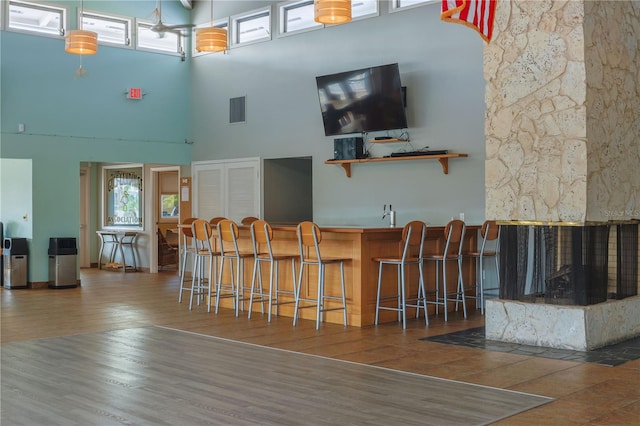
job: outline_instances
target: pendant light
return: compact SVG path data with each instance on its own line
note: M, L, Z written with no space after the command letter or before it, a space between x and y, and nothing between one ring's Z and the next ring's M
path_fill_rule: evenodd
M351 0L314 0L314 16L316 22L324 24L339 24L351 21L352 16L351 7Z
M227 30L223 28L214 27L213 0L211 0L211 7L210 26L208 27L196 29L196 50L199 52L217 52L227 50Z
M83 55L92 55L97 53L98 42L97 41L98 36L96 32L83 30L82 28L83 20L83 0L81 2L81 10L79 18L79 23L78 25L79 29L75 30L71 30L65 38L65 51L68 53Z

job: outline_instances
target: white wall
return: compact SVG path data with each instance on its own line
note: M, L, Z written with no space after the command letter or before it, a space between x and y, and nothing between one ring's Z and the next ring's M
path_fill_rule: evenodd
M415 218L434 224L442 224L462 211L468 223L481 223L484 219L484 160L485 156L484 115L483 42L475 32L463 26L441 22L439 3L390 14L386 2L382 2L381 16L297 35L276 38L271 41L233 49L226 54L212 54L194 58L192 65L192 102L193 160L210 160L259 156L269 158L313 156L314 220L322 224L385 225L381 219L383 204L393 204L399 226ZM395 62L399 63L402 82L407 87L409 131L414 148L430 147L468 153L470 158L450 160L449 175L444 175L438 161L426 160L359 164L352 166L352 177L348 179L340 166L323 164L333 156L333 139L324 135L315 80L315 76ZM247 96L247 122L243 124L228 124L229 97ZM406 147L379 144L370 149L375 157ZM216 18L220 18L228 2L216 1ZM262 2L249 2L252 8Z

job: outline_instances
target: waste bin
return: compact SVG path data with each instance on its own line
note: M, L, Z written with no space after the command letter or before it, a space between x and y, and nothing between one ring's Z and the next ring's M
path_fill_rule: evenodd
M26 238L5 238L3 244L3 286L8 289L21 288L27 288L28 257L28 247Z
M75 238L50 238L48 253L49 257L49 277L48 286L51 288L68 288L77 287L77 247Z

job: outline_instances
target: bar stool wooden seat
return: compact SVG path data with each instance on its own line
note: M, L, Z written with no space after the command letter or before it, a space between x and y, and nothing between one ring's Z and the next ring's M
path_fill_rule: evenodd
M255 221L259 220L259 218L251 216L247 216L242 219L241 222L242 225L250 225Z
M253 257L253 253L241 252L238 246L239 230L237 224L233 221L229 219L224 219L218 222L217 226L220 255L220 265L215 295L216 299L215 304L215 312L218 313L219 307L219 302L221 297L232 297L234 303L236 316L238 316L241 307L240 300L242 300L242 310L244 310L244 294L245 290L250 290L250 287L245 288L244 279L245 259ZM225 262L229 264L230 272L230 282L223 284ZM234 261L235 263L235 273L234 270ZM225 296L221 295L227 293Z
M261 311L264 315L264 302L266 301L268 305L268 322L271 322L272 308L275 305L275 315L278 316L278 308L280 304L287 303L295 303L295 281L296 277L295 266L295 259L299 256L296 254L274 254L272 249L273 231L269 223L263 220L255 220L250 225L254 257L254 265L251 284L250 300L248 311L248 318L251 318L254 299L261 303ZM279 270L278 266L281 261L291 261L292 281L293 291L280 290L279 285ZM262 263L269 263L269 283L267 291L265 295L262 279L261 267ZM281 303L279 295L284 294L291 296L289 301Z
M316 307L316 329L319 329L320 323L323 320L324 312L334 310L343 310L344 320L344 325L347 326L347 312L344 267L344 262L351 259L346 258L332 257L322 257L319 246L322 240L322 236L319 226L312 222L306 221L298 224L297 228L297 232L300 260L300 268L298 281L296 288L295 303L293 325L297 324L299 309ZM304 299L300 295L305 266L311 266L314 265L318 267L317 298L313 299L308 293ZM325 295L325 271L326 265L338 265L340 269L341 289L341 296ZM328 308L325 304L326 300L340 300L341 306ZM300 302L304 302L304 306L300 306Z
M194 297L197 297L197 304L199 305L202 298L206 296L207 300L207 309L209 313L211 309L211 295L213 283L215 259L216 253L213 252L211 244L212 230L211 226L207 220L198 219L192 222L192 228L194 251L194 260L192 274L192 280L189 309L192 309Z
M218 223L222 220L227 219L224 217L214 217L209 220L210 225L214 228L216 228Z
M482 314L484 314L485 299L487 292L494 291L499 289L500 276L499 269L499 250L500 226L493 220L486 220L483 224L480 231L481 241L479 250L464 252L462 256L470 258L475 260L476 270L475 296L466 296L476 298L476 309L479 305ZM484 260L487 258L493 258L495 262L495 270L497 279L494 287L486 288L484 280L485 279Z
M435 304L436 314L438 314L438 307L442 305L444 312L444 320L448 322L448 303L452 300L448 297L455 294L456 309L457 311L458 302L462 302L464 317L467 318L466 309L466 305L462 272L462 249L465 231L466 227L464 222L455 218L449 222L445 227L444 233L445 243L444 249L439 253L428 254L424 256L423 261L433 261L436 266L436 275L435 298L432 302L427 299L427 304ZM457 287L455 292L452 292L447 289L448 282L447 277L447 262L455 262L457 265ZM442 295L440 295L440 265L442 268Z
M375 324L378 324L380 310L390 310L398 312L398 320L402 322L403 328L406 328L406 311L408 307L412 308L416 308L416 317L419 317L421 307L425 315L425 325L429 325L427 310L423 271L423 249L426 232L426 224L421 221L411 221L404 226L402 234L402 241L403 249L400 257L378 257L371 259L375 262L379 263L379 268L377 290ZM384 265L396 265L397 269L397 294L381 296L381 291ZM408 265L417 265L419 275L418 294L416 299L407 299L407 281L406 276ZM380 305L384 300L396 300L397 304L395 307Z
M198 218L192 217L184 220L180 229L182 230L182 242L180 245L180 255L181 259L180 268L180 276L179 303L182 303L183 291L191 291L191 289L185 287L185 271L189 256L193 256L195 252L195 247L193 243L192 223Z

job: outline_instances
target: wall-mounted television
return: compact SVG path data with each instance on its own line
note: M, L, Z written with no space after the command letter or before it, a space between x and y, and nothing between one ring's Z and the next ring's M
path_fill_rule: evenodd
M398 63L372 67L316 77L318 91L325 133L328 136L391 130L407 128L407 124Z

